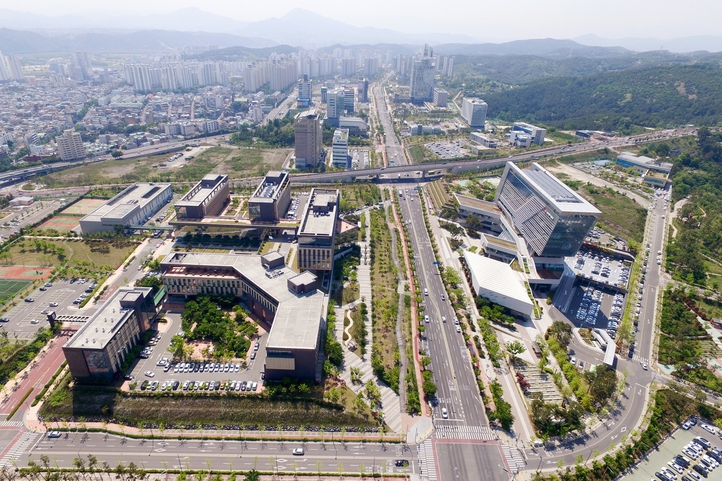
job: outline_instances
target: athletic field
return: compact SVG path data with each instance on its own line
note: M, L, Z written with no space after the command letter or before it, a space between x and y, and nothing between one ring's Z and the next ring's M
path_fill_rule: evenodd
M59 232L69 232L74 228L79 225L79 218L76 216L56 215L39 226L37 230L43 230L54 229Z
M102 205L107 202L107 200L99 199L82 199L70 206L69 206L60 213L61 215L76 216L84 216L89 214Z
M0 279L0 300L8 299L12 299L16 294L22 290L28 285L30 284L30 281L18 280Z

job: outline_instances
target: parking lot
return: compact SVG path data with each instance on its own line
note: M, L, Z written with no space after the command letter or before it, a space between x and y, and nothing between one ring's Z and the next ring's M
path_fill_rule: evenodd
M297 220L301 216L304 209L309 198L309 192L302 192L293 197L292 197L286 217L289 220Z
M424 144L425 147L431 151L441 159L451 159L464 157L469 155L468 150L463 148L464 146L461 141L450 141L448 142L435 142Z
M631 263L588 251L580 251L576 257L567 258L566 261L569 266L578 276L611 286L627 287L630 275Z
M664 476L673 481L697 481L705 478L691 468L695 465L705 466L701 461L703 455L697 455L696 459L689 455L684 453L683 450L689 452L685 447L690 445L695 437L701 437L710 442L710 449L706 449L695 443L703 451L708 455L713 448L722 449L722 440L716 435L705 431L701 426L706 421L700 421L688 430L678 429L657 449L650 452L645 460L638 464L631 473L621 478L627 481L645 481L654 480L665 481ZM722 478L722 467L717 467L712 469L705 469L708 480ZM688 467L681 466L672 459L681 454L689 463ZM677 477L666 476L662 469L663 469ZM667 464L671 462L675 464L677 468ZM661 478L657 473L662 474Z
M68 280L56 282L45 291L37 290L28 296L34 302L26 302L20 299L17 305L4 316L10 320L2 324L2 328L13 335L17 334L18 339L30 339L34 337L39 329L48 326L46 313L42 311L55 311L58 316L75 315L79 314L79 306L72 302L84 293L91 284L75 282L71 284ZM51 306L51 303L57 303L57 306Z
M135 378L140 389L143 381L147 380L149 384L157 380L156 389L161 389L164 383L171 385L170 389L181 390L186 381L193 382L193 390L209 390L209 383L224 383L239 381L249 383L258 382L257 391L262 390L262 377L265 355L265 344L267 333L263 332L260 338L252 341L245 367L240 360L208 361L193 360L185 361L172 361L172 355L168 350L172 337L180 331L181 327L180 311L169 311L164 316L168 322L158 324L158 334L157 341L149 354L147 358L141 358L131 370L130 374ZM258 349L253 348L257 341ZM213 369L208 365L213 362ZM240 382L238 387L240 391Z

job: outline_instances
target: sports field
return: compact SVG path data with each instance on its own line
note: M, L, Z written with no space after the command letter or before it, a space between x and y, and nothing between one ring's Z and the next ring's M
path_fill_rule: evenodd
M56 215L42 224L36 229L40 230L44 230L53 229L59 232L69 232L74 228L79 225L79 218L76 216L72 216Z
M16 294L22 290L28 285L30 284L30 281L18 280L0 279L0 300L8 299L12 299Z
M69 206L60 213L61 215L72 216L84 216L89 214L102 205L107 202L107 200L99 199L82 199L70 206Z
M19 282L26 282L29 280L46 279L50 277L54 268L18 266L0 266L0 281L19 280Z

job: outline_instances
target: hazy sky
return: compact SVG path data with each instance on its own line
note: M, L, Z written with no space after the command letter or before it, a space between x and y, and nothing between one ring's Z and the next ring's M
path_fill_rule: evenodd
M118 13L132 13L136 14L168 12L185 7L194 6L210 12L241 20L252 21L281 16L296 7L304 8L331 18L359 26L376 26L412 33L425 33L438 32L467 34L481 40L505 40L542 37L569 38L589 33L608 38L653 36L659 38L670 38L693 35L721 35L722 0L516 0L512 1L464 0L359 0L354 1L328 0L252 0L124 0L118 3ZM28 11L48 15L79 14L89 16L106 8L110 3L91 0L0 0L0 8Z

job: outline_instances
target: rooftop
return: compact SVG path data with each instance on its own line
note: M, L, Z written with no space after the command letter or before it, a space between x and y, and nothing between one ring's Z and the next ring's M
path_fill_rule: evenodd
M179 201L175 204L178 206L200 206L206 198L211 195L216 187L220 184L227 181L227 176L218 174L207 174Z
M478 199L477 198L460 194L453 194L461 206L466 206L500 216L501 214L501 210L496 204Z
M259 185L251 198L251 201L256 202L271 202L276 199L276 198L281 191L280 187L288 177L287 172L275 171L269 171L261 184Z
M63 347L94 349L103 349L113 337L120 326L130 318L134 309L121 308L121 300L128 301L151 293L152 288L146 287L123 288L122 287L107 301L101 307L77 332Z
M506 297L529 305L531 310L532 304L526 289L518 275L514 271L508 264L485 257L468 251L464 251L464 257L470 269L481 286L487 289L492 290Z
M507 167L526 180L528 184L542 196L561 213L569 213L599 215L601 212L557 178L537 163L533 163L529 169L522 170L512 163L508 162Z
M236 255L201 253L188 253L176 252L168 255L161 263L165 266L177 266L164 272L164 276L178 275L183 277L194 276L193 271L185 268L192 267L210 269L221 266L233 268L238 275L245 278L276 301L277 309L268 340L268 345L277 348L316 348L321 321L325 311L324 295L319 289L304 295L298 295L288 289L287 280L299 274L285 266L273 270L273 275L268 275L268 271L263 267L258 255ZM197 276L220 277L211 271Z
M664 162L659 162L649 157L643 156L639 156L632 152L621 152L616 159L621 160L643 167L650 169L661 171L670 174L673 164Z
M338 202L339 190L332 190L318 189L314 188L311 192L309 200L305 208L301 223L299 230L299 235L333 236L338 212Z
M99 222L111 220L122 220L130 213L137 209L141 209L167 188L170 188L171 184L143 183L137 183L130 186L114 197L83 218L83 220Z

